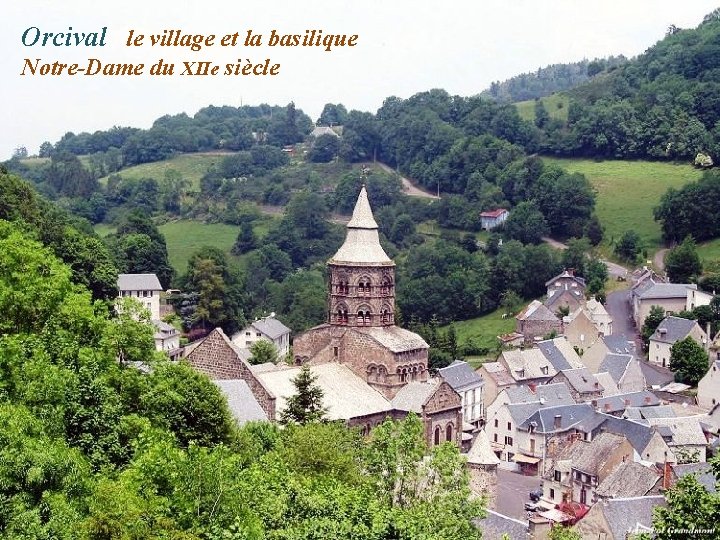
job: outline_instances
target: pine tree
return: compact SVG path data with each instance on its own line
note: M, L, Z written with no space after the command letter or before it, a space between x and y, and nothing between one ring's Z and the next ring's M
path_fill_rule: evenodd
M297 423L303 425L313 422L322 421L327 411L322 405L323 391L316 383L318 377L311 373L310 369L307 365L303 365L299 374L292 381L297 393L287 399L286 407L281 414L281 424Z

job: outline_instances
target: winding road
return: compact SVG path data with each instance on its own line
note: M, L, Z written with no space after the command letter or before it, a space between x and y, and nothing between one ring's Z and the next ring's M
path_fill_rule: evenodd
M431 199L439 199L439 197L420 188L411 180L401 175L400 176L404 193L409 196L419 197ZM398 172L387 165L380 162L373 163L385 171L392 174L399 174Z
M626 267L620 265L604 259L599 259L607 266L609 275L614 278L622 277L627 278L629 271ZM567 245L549 237L542 237L542 240L553 248L561 250L567 249Z

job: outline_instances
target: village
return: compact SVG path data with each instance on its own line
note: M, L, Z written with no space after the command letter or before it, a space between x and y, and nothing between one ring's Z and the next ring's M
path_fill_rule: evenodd
M347 228L345 242L329 261L328 321L296 336L273 313L228 336L218 327L204 338L181 347L179 330L161 320L171 307L161 303L162 288L155 274L120 274L118 282L119 296L137 299L148 311L155 326L155 348L209 376L225 395L238 425L251 421L277 422L295 390L292 382L307 365L321 391L328 421L341 421L367 435L387 418L400 419L412 413L421 418L428 447L450 441L464 453L474 495L487 498L487 518L476 520L485 538L547 538L553 525L572 527L584 538L624 539L629 534L652 532L653 508L665 504L664 492L686 475L694 475L710 491L715 491L715 479L706 460L718 451L720 426L720 334L710 335L710 326L673 315L709 304L714 296L698 290L697 285L672 283L646 266L628 274L622 301L622 321L614 320L604 305L586 293L586 282L568 268L546 283L546 298L532 301L515 315L516 332L498 337L504 346L497 359L475 368L459 359L433 373L428 364L428 345L421 336L395 325L395 265L380 245L376 222L363 185ZM689 385L677 383L669 368L673 344L691 339L706 352L709 364L694 393ZM643 322L658 305L665 314L644 350L638 334ZM261 339L274 345L277 363L251 364L251 347ZM486 229L498 226L508 215L500 209L482 215Z

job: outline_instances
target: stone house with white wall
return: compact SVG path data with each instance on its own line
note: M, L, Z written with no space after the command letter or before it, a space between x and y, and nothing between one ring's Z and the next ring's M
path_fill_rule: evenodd
M480 427L484 416L483 394L484 382L481 376L476 372L472 368L467 362L456 360L451 364L438 370L438 376L446 382L461 396L463 421L468 423L476 427Z
M142 304L143 307L149 310L151 321L160 320L160 294L163 290L158 278L155 274L119 274L117 284L119 298L132 297Z
M660 283L650 278L635 286L631 291L631 301L633 312L633 317L636 327L640 330L651 310L652 306L656 305L663 308L667 316L686 310L689 295L697 292L697 284Z
M611 353L606 355L598 369L598 373L606 372L610 375L616 384L621 393L640 392L646 388L646 382L640 362L632 354L615 354Z
M523 335L525 342L531 343L553 332L558 335L563 334L562 321L549 309L538 300L533 300L526 308L516 315L516 333Z
M671 352L671 347L677 342L689 337L696 341L700 346L706 349L708 337L695 320L691 320L673 316L668 316L659 325L649 340L648 353L648 359L651 363L665 367L669 367Z
M261 340L270 341L276 347L279 358L284 358L289 352L291 330L278 320L274 313L269 316L258 319L251 323L241 330L232 335L231 340L239 347L249 349L256 341Z
M720 359L712 362L710 368L703 378L698 383L697 401L699 406L709 411L713 409L720 401Z

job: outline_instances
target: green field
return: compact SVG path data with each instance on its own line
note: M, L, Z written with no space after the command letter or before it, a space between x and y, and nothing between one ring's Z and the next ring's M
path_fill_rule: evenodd
M544 105L551 119L559 119L563 122L567 122L569 102L568 97L562 94L555 94L539 99ZM535 100L529 100L515 103L515 105L521 118L525 120L533 122L535 119Z
M705 267L712 262L720 262L720 238L715 238L717 239L701 244L699 244L697 249Z
M200 180L211 167L219 164L225 156L231 153L217 153L202 153L180 154L166 160L138 165L120 170L117 174L127 179L133 179L152 178L158 181L162 180L167 170L173 169L179 172L183 178L190 181L192 191L200 191ZM107 181L107 176L98 180L104 185Z
M499 309L482 317L453 323L457 334L458 344L461 345L471 339L479 346L487 348L494 352L497 348L498 344L497 336L513 332L515 328L515 320L513 317L502 319L503 310ZM481 359L474 359L476 363L480 363ZM445 326L443 330L448 329Z
M586 176L597 192L597 214L605 230L605 239L603 243L606 249L627 230L634 230L641 236L650 256L662 246L660 225L653 219L653 209L659 202L666 190L671 187L678 188L690 181L696 180L703 174L689 165L660 162L634 161L595 161L587 159L575 159L543 158L546 163L559 165L571 172L579 172Z

